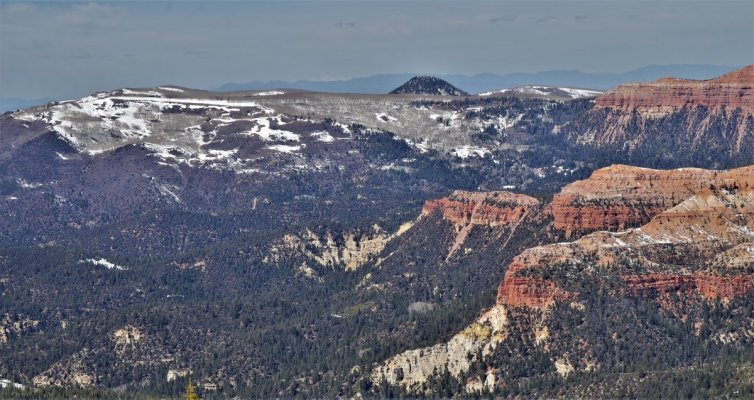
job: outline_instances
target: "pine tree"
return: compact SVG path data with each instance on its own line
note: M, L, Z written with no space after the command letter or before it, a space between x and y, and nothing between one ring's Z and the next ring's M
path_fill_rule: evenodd
M201 400L198 396L195 391L195 387L192 382L190 378L189 380L186 389L186 391L183 398L186 400Z

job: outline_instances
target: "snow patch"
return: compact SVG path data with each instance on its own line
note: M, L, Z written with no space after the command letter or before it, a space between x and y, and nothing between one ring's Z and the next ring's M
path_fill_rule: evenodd
M477 94L480 96L490 96L494 94L504 94L513 91L510 89L502 89L500 90L484 92Z
M182 93L186 91L184 90L179 88L166 86L161 86L157 88L159 89L172 92L178 92Z
M274 91L268 91L258 92L253 95L260 96L269 96L282 95L286 93L282 91L278 91L272 90Z
M23 188L30 189L38 188L43 186L44 184L43 183L29 182L28 182L21 178L17 178L16 181L19 186Z
M253 120L257 125L248 131L240 133L246 135L253 134L259 136L262 140L269 141L277 141L281 140L286 141L294 141L298 142L300 139L299 135L289 131L272 128L270 127L271 123L271 119L267 118L260 118Z
M24 389L27 387L24 385L19 383L13 382L7 379L0 379L0 388L4 388L3 389L11 387L11 388L20 389Z
M284 153L291 153L296 152L301 150L302 146L303 145L285 145L280 144L276 145L273 145L265 147L270 150L276 151Z
M332 142L336 139L332 136L326 131L318 131L310 134L310 136L321 142L328 142L326 143Z
M155 91L142 91L127 89L126 90L125 88L121 90L124 95L135 95L140 96L159 97L163 97L163 94Z
M414 142L407 138L403 138L404 141L410 146L416 149L421 153L427 153L429 150L429 145L426 139L424 139L420 142Z
M86 263L105 267L105 268L113 270L118 270L122 271L124 270L128 270L128 268L115 264L103 258L95 259L94 257L89 259L82 260L78 263Z
M391 116L385 113L375 113L375 117L379 120L383 122L398 122L397 118Z
M490 154L490 150L486 148L474 146L467 145L465 146L458 147L450 150L450 154L458 157L464 159L471 157L480 157L482 158L488 154Z
M580 98L589 97L594 97L599 95L603 93L602 91L592 90L587 89L567 88L559 88L559 89L570 94L572 98L576 99Z

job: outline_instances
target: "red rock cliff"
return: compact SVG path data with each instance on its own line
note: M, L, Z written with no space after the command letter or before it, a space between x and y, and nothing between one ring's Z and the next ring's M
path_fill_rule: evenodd
M623 224L642 226L618 232L593 232L574 241L529 248L513 259L499 287L497 301L501 305L539 308L579 296L560 287L550 276L559 276L577 280L595 271L620 277L634 294L677 292L695 293L707 299L729 300L736 297L754 294L754 275L749 272L754 264L754 166L725 171L711 171L696 169L661 171L614 165L596 172L590 179L569 185L553 200L552 209L555 225L566 230L591 230L618 227Z
M627 283L630 290L635 294L645 295L651 292L661 293L680 292L695 292L707 299L717 299L728 300L754 293L754 275L720 276L700 273L683 275L664 274L629 275L623 276L623 280Z
M595 106L586 119L577 123L578 128L566 133L575 142L592 146L615 148L630 154L639 150L660 156L664 148L681 158L702 156L711 150L716 154L737 155L750 153L754 137L754 66L750 66L715 79L705 80L693 80L664 78L654 82L623 84L595 99Z
M649 114L676 111L684 107L704 106L714 109L725 107L730 109L739 108L750 114L754 113L754 66L749 66L714 79L706 80L693 80L670 78L663 78L653 82L643 83L632 83L620 85L616 88L607 92L596 99L596 106L602 108L608 108L626 111L636 111Z
M429 215L435 212L441 213L443 218L458 226L464 226L469 224L478 225L488 225L492 226L503 225L519 220L521 216L532 208L540 205L540 201L528 196L506 192L478 192L456 191L448 197L426 202L422 210L422 215Z
M574 294L560 288L554 283L539 277L524 277L518 276L519 272L527 269L543 260L538 257L542 254L537 253L536 248L526 251L512 261L506 273L503 281L498 288L497 303L508 306L517 307L542 308L550 305L556 301L564 301L574 296Z
M440 213L444 219L449 221L455 226L457 233L454 242L450 247L446 260L450 259L463 244L466 238L474 226L483 225L493 227L499 226L514 229L528 218L534 216L540 212L540 202L532 197L508 192L478 192L456 191L448 197L426 202L422 211L422 216Z
M590 178L567 185L553 198L552 207L555 228L569 233L583 231L606 230L618 230L647 223L655 215L680 203L699 191L711 185L718 186L728 185L743 188L754 188L754 166L725 171L716 171L693 168L685 168L673 170L657 170L621 165L616 165L595 171Z

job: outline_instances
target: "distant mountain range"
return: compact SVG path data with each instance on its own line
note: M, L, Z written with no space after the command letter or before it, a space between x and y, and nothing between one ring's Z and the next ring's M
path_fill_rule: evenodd
M685 65L652 65L622 73L591 73L574 70L557 70L529 73L513 73L500 75L491 73L468 75L453 74L436 76L469 93L476 93L528 85L562 86L597 89L609 89L619 84L629 82L651 81L662 77L671 76L693 79L708 79L719 76L738 68L733 66L684 64ZM413 73L403 74L383 74L344 80L318 81L304 80L294 81L254 81L246 83L227 83L214 90L221 91L254 90L284 88L329 92L374 93L388 93L414 76L421 74Z
M662 77L671 76L690 79L709 79L722 75L740 67L717 65L681 64L677 65L652 65L622 73L591 73L574 70L557 70L529 73L513 73L500 75L491 73L468 75L453 74L435 75L462 90L473 94L530 85L537 85L597 89L610 89L621 83L651 81ZM273 81L253 81L245 83L227 83L211 90L226 92L244 90L260 90L285 88L338 93L388 93L419 73L402 73L400 74L382 74L342 80L314 81L310 80L288 81L277 80ZM0 97L0 112L10 111L50 102L51 98L30 99L20 98Z

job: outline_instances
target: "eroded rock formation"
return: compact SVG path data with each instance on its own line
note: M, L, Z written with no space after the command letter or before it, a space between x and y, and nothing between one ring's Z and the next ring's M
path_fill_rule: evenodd
M670 78L663 78L653 82L624 84L599 96L596 100L597 107L601 107L629 111L637 111L643 114L651 115L662 114L675 111L685 107L704 106L716 110L724 107L730 109L739 108L749 113L754 113L754 66L748 66L742 69L729 73L718 78L706 80L697 80Z
M470 231L474 226L485 225L492 227L503 226L509 226L513 229L528 217L540 212L541 204L537 199L524 195L501 191L497 192L478 192L456 191L448 197L430 201L425 204L422 210L422 216L427 216L437 212L441 214L444 219L449 221L455 226L457 233L456 238L445 260L450 259L463 244Z
M754 187L754 167L747 167L725 171L716 171L693 168L686 168L671 170L658 170L621 165L616 165L595 171L590 178L567 185L553 198L552 207L555 228L566 231L567 233L600 230L617 230L640 225L646 223L657 214L682 202L700 190L713 185L718 187L735 186L745 189Z
M705 165L716 158L738 157L750 160L754 143L754 66L748 66L718 78L707 80L695 80L664 78L654 82L623 84L595 99L595 108L580 122L573 124L567 135L577 143L621 151L640 160L647 157L659 157L689 163L707 160Z
M672 303L678 298L688 302L710 301L728 304L738 298L754 295L754 190L754 166L725 171L714 171L689 168L663 171L617 165L597 171L588 179L567 185L548 207L539 207L538 212L553 212L555 228L584 235L573 241L532 247L522 252L512 260L499 287L495 306L470 326L445 343L396 355L377 368L373 377L421 394L431 377L445 368L453 377L462 378L480 358L488 368L486 374L476 374L463 383L469 393L503 384L500 365L494 365L495 349L511 340L510 348L528 346L548 354L553 369L561 375L599 369L587 339L575 339L576 353L564 354L551 345L566 333L548 328L548 321L556 320L564 308L583 314L599 284L601 294L616 299L630 295L639 301L656 302L678 318L688 318L682 311L674 315L674 309L688 305ZM524 214L516 208L535 205L524 200L505 212L489 207L489 194L457 193L449 198L428 203L424 212L439 212L457 226L466 226L474 221L483 224L509 222ZM748 335L746 328L735 335L724 336L727 341ZM710 336L715 340L721 333ZM608 340L621 340L616 336Z

